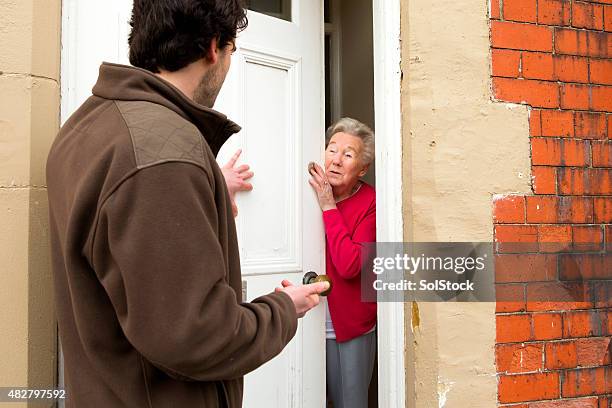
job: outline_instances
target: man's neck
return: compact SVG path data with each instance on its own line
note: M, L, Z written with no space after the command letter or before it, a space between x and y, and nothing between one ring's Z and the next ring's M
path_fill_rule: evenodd
M204 68L201 61L196 61L176 71L172 72L160 69L160 72L155 74L156 75L170 83L177 88L190 99L193 100L195 91L204 73Z

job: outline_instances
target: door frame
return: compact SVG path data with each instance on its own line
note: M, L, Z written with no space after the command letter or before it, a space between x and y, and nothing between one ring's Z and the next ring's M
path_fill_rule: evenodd
M377 214L377 242L403 242L404 238L402 162L403 158L402 142L401 89L401 59L400 0L373 0L373 23L374 65L374 97L376 132L376 186ZM378 302L377 332L378 344L378 399L380 408L406 408L406 367L405 362L406 342L404 301Z

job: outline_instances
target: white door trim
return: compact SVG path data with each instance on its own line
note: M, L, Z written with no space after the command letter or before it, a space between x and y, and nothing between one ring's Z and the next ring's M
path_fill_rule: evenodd
M402 134L400 89L401 83L400 0L373 0L374 74L375 121L376 131L376 182L377 204L377 242L404 242L403 233L402 190ZM378 303L378 396L380 408L406 408L405 358L405 326L404 303L400 301Z

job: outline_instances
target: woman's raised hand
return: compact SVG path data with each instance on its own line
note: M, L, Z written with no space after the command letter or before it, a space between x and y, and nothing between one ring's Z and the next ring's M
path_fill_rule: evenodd
M311 179L309 179L309 183L316 193L321 210L324 211L336 208L336 203L333 195L333 191L323 169L318 164L311 162L309 166L309 174L311 175Z

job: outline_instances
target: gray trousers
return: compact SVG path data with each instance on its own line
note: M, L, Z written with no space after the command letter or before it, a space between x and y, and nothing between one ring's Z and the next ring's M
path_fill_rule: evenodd
M331 400L334 408L368 408L368 389L372 374L376 351L376 330L346 342L338 343L333 339L326 339L326 365L327 387L328 396Z

